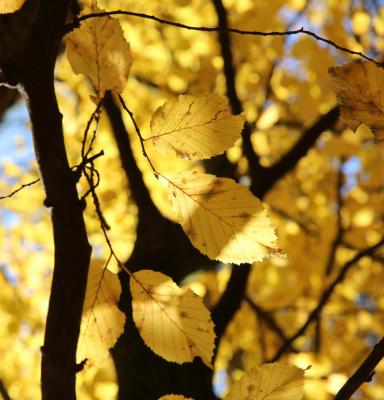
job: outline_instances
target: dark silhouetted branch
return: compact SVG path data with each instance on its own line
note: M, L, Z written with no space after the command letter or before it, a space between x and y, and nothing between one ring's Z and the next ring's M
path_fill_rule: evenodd
M129 182L131 192L135 201L139 208L140 218L157 218L161 215L153 203L148 190L144 182L141 170L138 168L131 146L129 135L124 124L119 106L118 106L110 93L108 93L105 98L103 104L112 126L112 133L115 139L118 148L123 170Z
M26 100L32 125L32 130L37 160L46 195L45 205L51 208L54 245L55 250L53 275L44 342L42 349L42 369L41 374L43 399L72 400L76 398L75 386L76 376L76 351L87 279L91 250L87 237L83 216L83 206L78 197L73 172L68 164L62 129L62 116L59 111L54 88L54 69L70 0L60 0L53 2L46 0L40 0L36 17L26 46L19 58L15 60L18 66L19 85Z
M251 300L248 296L245 296L245 300L246 300L248 304L252 309L261 319L265 321L267 325L271 328L271 330L275 332L280 339L284 342L288 340L284 332L281 328L277 323L271 314L271 313L265 310L257 304ZM291 351L296 353L297 351L291 344L290 349Z
M75 169L75 174L78 175L80 174L85 165L93 161L97 158L105 154L104 153L103 151L100 151L100 152L92 156L93 157L86 158L78 165L71 168L71 169ZM12 197L19 192L25 188L29 187L39 182L40 182L40 178L37 178L37 179L27 183L23 184L19 187L13 191L6 195L0 196L0 200L1 200Z
M374 373L374 370L377 365L384 357L384 338L382 338L373 348L369 355L365 359L360 366L354 373L347 381L338 392L334 398L334 400L347 400L358 390L360 386L366 382L370 382Z
M251 177L251 192L261 199L270 190L275 183L296 166L299 161L315 143L317 139L323 131L330 128L337 120L338 114L338 110L335 108L322 117L310 128L305 132L302 137L284 157L276 164L271 168L264 168L260 166L259 161L253 150L250 140L250 133L246 125L243 131L243 138L244 142L243 151L248 160ZM213 310L213 319L216 325L216 333L219 341L223 334L227 325L240 306L245 291L251 266L247 265L240 268L234 268L232 272L226 288L219 302ZM242 112L242 107L237 95L235 85L235 73L232 62L232 56L228 32L233 32L227 26L227 19L226 12L221 0L212 0L218 16L219 26L218 31L220 32L219 37L224 65L224 70L226 78L228 97L234 112Z
M321 296L317 306L313 310L309 315L303 325L297 330L295 334L290 337L280 348L272 359L271 362L277 361L288 349L291 344L299 337L304 334L307 329L312 322L316 320L317 317L321 312L323 308L330 298L338 284L343 281L347 273L354 264L364 257L372 254L373 253L384 244L384 238L374 245L363 250L358 253L350 260L343 265L340 270L338 274L331 284L328 286Z
M272 212L278 215L283 218L291 221L295 223L307 234L311 236L315 236L316 234L316 226L313 221L301 221L297 218L291 215L287 212L286 211L276 207L269 204L269 207ZM305 224L307 223L308 225Z
M338 109L336 106L322 116L310 127L304 131L301 137L285 155L276 163L271 167L267 169L264 178L263 176L262 186L260 190L261 194L263 195L269 191L281 178L294 169L300 159L306 155L308 151L312 148L317 140L324 131L331 128L337 122L339 113Z
M0 196L0 200L7 199L5 198L10 198L16 194L20 191L27 187L29 187L39 182L40 180L40 178L37 178L37 179L27 183L23 184L19 187L13 191L6 195Z
M238 96L236 88L236 72L233 63L233 59L230 36L228 28L227 13L221 0L213 0L213 4L215 8L218 19L218 35L223 63L224 74L226 79L226 89L231 109L234 114L239 114L243 111L243 107ZM246 121L242 132L243 148L243 152L248 161L249 169L249 173L253 185L257 185L258 180L262 174L264 169L260 164L258 156L254 151L251 141L252 128L250 124Z
M311 37L319 41L327 44L343 52L361 57L374 63L380 66L380 63L362 53L348 49L328 39L322 37L313 32L303 28L303 27L295 30L281 31L271 31L267 32L252 30L243 30L235 28L228 28L224 30L222 27L214 27L192 26L164 19L151 15L129 11L118 10L108 11L104 12L87 14L74 19L75 20L67 25L64 31L66 33L79 26L79 24L83 21L93 18L116 15L123 15L142 18L154 21L171 26L191 30L207 32L225 32L234 33L242 35L261 36L285 36L303 34Z
M252 265L246 264L244 265L232 267L231 275L224 292L219 301L212 311L212 318L215 324L215 331L218 342L224 334L227 326L234 316L237 311L239 310L243 296L246 291L248 278Z

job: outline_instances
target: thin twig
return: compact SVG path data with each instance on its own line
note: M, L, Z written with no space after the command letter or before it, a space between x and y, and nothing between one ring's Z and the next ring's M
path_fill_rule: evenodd
M82 171L87 164L94 161L94 160L103 155L104 155L104 151L102 149L100 152L88 158L83 159L80 164L71 167L71 169L74 169L76 174L81 174ZM37 178L36 180L23 184L21 186L10 193L6 195L0 196L0 200L1 200L12 197L20 191L27 187L29 187L39 182L41 178Z
M285 352L294 341L299 337L304 334L310 324L315 321L317 317L333 293L338 284L341 283L352 266L362 258L371 254L376 250L381 247L384 243L384 238L383 238L374 245L363 250L358 253L350 260L343 265L338 274L331 284L327 287L321 296L317 306L311 312L302 326L297 330L295 334L290 337L280 348L272 359L271 361L274 362L278 360Z
M1 200L12 197L13 196L17 193L23 189L27 187L29 187L39 182L40 180L40 178L37 178L37 179L28 183L22 184L21 186L10 193L6 195L0 196L0 200Z
M317 234L315 223L312 221L308 221L308 227L303 220L302 222L284 210L269 204L268 206L271 211L276 214L284 218L293 222L299 226L306 234L312 236L316 236Z
M135 128L135 130L137 134L140 141L143 156L145 157L149 164L156 178L160 175L161 175L155 168L152 163L145 149L144 140L140 130L136 122L133 114L127 106L123 99L121 95L119 95L119 99L121 104L123 108L128 114Z
M248 304L252 309L261 319L265 321L268 326L272 329L283 342L288 340L283 330L282 329L275 320L271 314L271 313L265 310L260 306L250 299L249 296L245 296L245 300L246 300ZM297 350L291 344L289 349L297 354Z
M242 35L261 36L285 36L303 34L311 37L319 41L327 44L343 52L363 58L374 63L379 66L383 66L381 63L366 55L360 52L351 50L339 45L336 43L302 27L296 30L278 31L269 31L243 30L235 28L229 28L224 30L218 27L193 26L177 22L167 20L151 15L129 11L117 10L109 11L97 13L86 14L74 19L71 23L67 24L64 33L67 33L79 26L81 22L93 18L117 15L124 15L146 19L155 21L160 23L179 28L197 31L208 32L223 32L234 33Z
M97 195L95 190L98 185L100 181L100 177L98 171L95 170L93 163L91 163L90 171L90 175L85 168L83 172L86 178L89 185L89 189L87 193L83 197L83 198L90 193L91 193L96 212L100 221L103 231L108 229L109 231L110 227L105 218L101 209L100 203ZM97 179L97 183L94 183L94 175L96 175Z
M359 388L362 384L366 382L370 382L374 373L374 370L377 365L384 357L384 336L373 348L371 352L365 359L360 366L354 373L347 381L338 392L334 398L334 400L348 400Z
M92 145L93 145L95 139L98 126L103 99L101 99L98 103L94 111L91 115L86 125L86 127L83 135L81 151L81 155L83 159L86 158L89 153L92 149ZM96 121L96 125L89 145L87 150L85 150L86 144L87 139L89 130L93 121L94 120Z

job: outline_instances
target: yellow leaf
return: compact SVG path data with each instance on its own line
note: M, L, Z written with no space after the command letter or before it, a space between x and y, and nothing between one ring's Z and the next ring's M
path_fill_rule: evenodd
M183 95L166 102L156 110L152 118L151 125L152 136L147 139L151 139L158 151L165 154L174 152L179 158L196 159L205 159L222 153L233 145L240 136L244 121L242 115L234 116L229 113L227 98L214 94L206 94L198 96Z
M369 127L378 140L384 140L384 70L378 67L373 62L363 61L359 60L339 67L334 67L330 68L329 72L332 78L333 85L341 111L341 118L348 123L351 129L355 131L363 121Z
M194 400L191 398L187 398L182 395L169 394L169 395L162 396L159 400Z
M88 277L85 301L84 303L77 357L78 363L86 358L91 363L97 365L101 363L108 355L108 349L112 347L124 330L125 316L119 309L117 305L121 292L121 287L118 277L107 269L104 263L99 260L91 263Z
M0 3L0 14L3 14L12 13L20 9L23 5L25 1L26 0L1 0Z
M202 299L189 289L183 289L179 287L167 276L159 272L148 270L142 270L133 274L130 280L130 284L132 299L133 319L146 345L159 355L168 361L179 363L190 362L195 356L199 356L207 366L211 366L211 360L214 348L214 326L209 312L203 304Z
M278 247L276 242L277 238L269 217L261 201L251 194L248 188L230 179L218 177L193 171L180 173L169 185L173 196L171 196L174 208L178 215L178 220L186 234L197 249L210 258L219 260L223 262L239 264L259 261L277 251Z
M118 20L107 17L91 18L81 23L80 27L68 34L66 39L67 47L67 57L75 73L82 73L88 76L91 80L97 92L99 98L103 98L105 91L110 90L121 94L126 84L132 62L130 47L124 36L123 31ZM94 7L90 12L100 12L104 11ZM89 13L90 9L85 12Z
M265 364L259 367L254 368L249 372L244 375L241 379L233 384L228 395L226 396L225 400L246 400L250 399L255 400L302 400L304 393L303 387L304 379L304 371L292 365L278 362L271 364Z

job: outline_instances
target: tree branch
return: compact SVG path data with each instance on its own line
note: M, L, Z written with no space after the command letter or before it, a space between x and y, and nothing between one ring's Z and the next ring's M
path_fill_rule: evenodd
M266 323L277 335L283 342L288 340L285 334L281 328L277 323L271 314L271 313L265 310L253 301L247 296L245 296L245 300L246 300L248 304L257 315L266 322ZM293 352L297 353L298 352L291 344L289 349Z
M249 164L251 179L251 192L261 199L270 190L275 183L296 166L298 162L314 144L322 132L337 121L338 114L338 110L335 108L322 117L310 128L304 133L302 137L284 157L276 164L270 168L263 168L253 150L250 140L250 127L247 123L243 131L243 150L248 160ZM213 319L216 325L216 333L219 342L224 332L227 325L235 313L239 308L246 289L247 282L251 267L247 265L240 268L233 269L225 291L213 311ZM233 32L228 28L226 12L221 0L212 0L218 16L219 24L218 31L224 65L224 71L226 78L227 92L231 106L234 112L242 112L242 107L238 98L235 86L235 72L232 61L232 56L228 32Z
M112 133L117 145L123 170L129 182L132 195L139 210L139 219L148 219L154 221L154 219L162 218L162 217L153 202L143 179L142 173L137 164L132 149L129 136L124 123L119 106L118 106L110 93L105 95L104 106L112 127Z
M44 342L42 349L42 369L41 374L43 399L72 400L76 398L75 388L76 370L76 349L79 332L91 250L88 242L82 213L83 209L76 190L76 183L68 163L64 142L62 126L62 117L58 108L54 88L54 68L69 4L69 0L60 0L53 2L49 0L40 0L38 11L27 43L19 59L15 60L18 66L19 85L26 100L29 111L37 160L46 195L45 204L51 208L55 252L54 267Z
M331 128L337 121L339 112L337 107L335 107L319 118L316 123L307 129L306 129L301 137L285 155L276 163L265 171L265 176L262 181L260 191L261 196L265 194L283 177L295 167L300 159L306 155L308 151L312 148L316 141L324 131Z
M38 178L30 182L23 184L19 187L8 194L6 195L0 196L0 200L1 200L5 199L10 198L16 194L20 191L27 187L29 187L39 182L40 180L40 178Z
M229 33L227 17L227 13L221 0L213 0L213 4L218 18L218 35L221 51L221 55L223 59L224 73L226 80L226 85L227 95L231 108L233 114L239 114L243 111L243 107L237 93L236 86L236 72L233 63L233 56L231 46L231 41ZM264 168L260 164L258 156L254 151L251 141L252 128L250 124L246 121L242 132L243 148L243 152L248 161L249 169L249 174L251 178L252 184L256 186L260 177L263 173Z
M218 303L215 307L212 313L213 319L215 323L215 331L219 342L225 331L226 327L233 316L240 307L246 288L249 274L252 266L248 264L238 268L233 268L231 275L226 288ZM218 24L219 40L224 66L224 73L226 80L226 84L227 94L233 114L237 114L242 113L243 109L237 93L235 85L236 73L233 64L233 60L229 34L228 31L227 14L221 0L212 0L218 17ZM248 160L250 172L259 170L260 166L258 159L250 144L251 126L246 122L242 134L244 144L243 149ZM257 173L251 173L252 183L256 183ZM226 158L226 164L230 163Z
M374 373L374 370L378 363L383 359L384 355L384 336L373 348L371 352L362 363L358 369L354 373L347 381L339 391L334 398L334 400L348 400L358 389L362 384L366 382L370 382Z
M125 15L154 21L171 26L184 29L197 31L210 32L225 32L234 33L242 35L261 36L287 36L299 34L303 34L311 37L319 41L327 44L341 51L349 54L358 56L375 63L379 66L382 64L378 62L362 53L348 49L328 39L322 37L313 32L303 28L303 27L295 30L281 31L271 31L267 32L252 30L243 30L235 28L229 28L225 30L220 27L215 27L193 26L164 19L151 15L129 11L117 10L109 11L104 12L87 14L74 19L71 23L67 24L63 33L67 33L77 27L78 27L81 22L91 18L116 15Z
M299 337L304 334L309 325L315 320L320 313L327 302L333 293L338 284L341 283L352 266L362 258L370 255L384 244L384 238L378 242L374 245L363 250L358 253L350 260L343 265L335 279L333 281L323 293L320 298L318 304L309 315L303 325L297 330L295 334L290 337L280 348L270 362L276 362L285 352L294 341Z

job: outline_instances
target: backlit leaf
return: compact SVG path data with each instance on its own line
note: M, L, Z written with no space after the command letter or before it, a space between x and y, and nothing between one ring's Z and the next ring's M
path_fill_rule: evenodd
M0 14L12 13L20 9L23 5L25 1L26 0L1 0L0 3Z
M117 275L109 271L101 261L93 261L90 266L88 277L85 301L84 303L77 357L78 362L88 358L88 362L98 365L108 356L108 349L114 345L124 329L125 317L124 313L120 311L117 304L119 300L121 292L121 286Z
M213 323L209 312L203 304L202 299L189 289L180 288L167 276L159 272L148 270L142 270L133 274L130 280L130 284L132 299L133 319L146 345L159 355L168 361L179 363L192 361L195 356L199 356L207 366L211 366L211 360L213 353L215 336Z
M292 365L278 362L279 363L265 364L252 370L244 375L241 379L233 384L228 395L224 398L226 400L302 400L304 393L303 387L304 377L304 371Z
M197 96L183 95L168 101L156 110L152 118L151 125L152 136L147 139L152 139L155 146L161 153L175 153L179 158L196 159L205 159L222 153L233 145L240 136L244 121L242 115L234 116L230 114L226 98L215 94L206 94Z
M187 236L195 247L210 258L225 262L238 264L259 261L278 250L276 234L263 204L244 186L230 179L218 177L193 171L179 174L169 185L174 208L178 215L178 220Z
M105 91L110 90L118 93L122 92L126 84L132 62L130 47L124 36L123 31L118 20L107 17L92 18L81 23L80 27L67 35L67 57L75 73L82 73L88 76L91 80L100 99L104 96ZM100 12L104 11L94 7L90 12Z
M341 118L348 123L351 129L355 131L363 121L369 127L378 140L384 140L384 70L371 62L361 60L338 67L334 67L330 68L329 72L332 78L333 85L341 111Z

